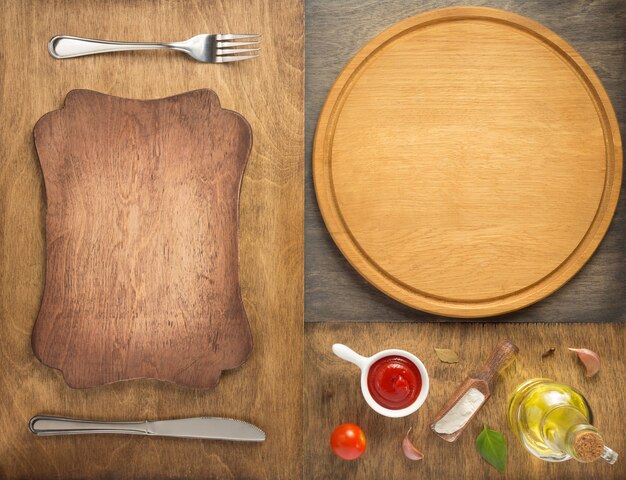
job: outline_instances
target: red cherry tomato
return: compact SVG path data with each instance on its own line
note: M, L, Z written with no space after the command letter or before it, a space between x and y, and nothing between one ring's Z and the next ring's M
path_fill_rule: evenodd
M331 448L337 456L345 460L355 460L363 454L366 448L366 440L364 432L355 424L342 424L335 428L331 436L330 442Z

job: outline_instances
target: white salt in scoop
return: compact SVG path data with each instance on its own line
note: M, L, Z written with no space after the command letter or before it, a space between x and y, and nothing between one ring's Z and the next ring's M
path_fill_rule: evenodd
M511 363L519 349L509 340L501 340L482 370L477 374L470 375L461 385L441 409L431 424L432 431L444 440L454 442L490 396L497 373Z
M439 420L433 424L433 429L436 433L443 434L452 434L463 428L468 421L477 411L482 405L486 398L484 394L475 388L470 388L451 409L447 411L445 415Z

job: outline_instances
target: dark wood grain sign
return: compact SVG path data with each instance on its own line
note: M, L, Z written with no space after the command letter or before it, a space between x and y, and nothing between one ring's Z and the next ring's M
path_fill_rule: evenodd
M252 336L241 298L238 270L238 209L240 185L252 143L251 127L241 115L221 108L217 95L209 90L199 90L159 100L145 101L123 99L86 90L74 90L67 95L63 108L44 115L35 126L35 142L45 180L47 267L43 299L32 337L33 352L44 364L61 370L70 387L85 388L131 378L153 378L196 388L215 387L223 370L240 366L252 349Z

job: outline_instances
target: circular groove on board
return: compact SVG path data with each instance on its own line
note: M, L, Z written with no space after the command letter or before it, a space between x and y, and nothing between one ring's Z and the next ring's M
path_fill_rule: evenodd
M313 172L318 202L327 227L344 256L372 285L409 306L441 315L467 317L496 315L528 306L553 292L571 278L590 257L608 228L617 203L621 183L622 155L618 124L608 96L592 70L574 49L557 35L529 19L503 11L478 7L453 7L418 15L389 28L364 46L347 65L331 89L318 123L313 152Z

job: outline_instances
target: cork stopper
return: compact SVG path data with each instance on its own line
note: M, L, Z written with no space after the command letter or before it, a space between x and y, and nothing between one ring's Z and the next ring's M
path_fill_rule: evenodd
M602 455L604 448L604 442L601 436L594 432L585 431L580 433L575 436L573 444L573 449L578 460L584 462L592 462L598 459Z

